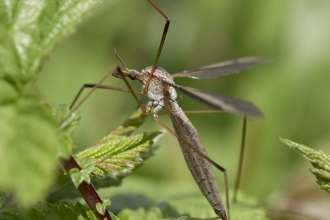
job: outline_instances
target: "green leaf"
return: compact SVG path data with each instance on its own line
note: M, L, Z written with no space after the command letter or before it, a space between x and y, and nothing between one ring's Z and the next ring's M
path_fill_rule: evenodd
M65 202L58 202L54 203L43 203L39 205L26 210L21 208L12 212L8 212L0 213L0 219L3 220L32 220L64 220L79 219L77 218L88 220L97 220L93 213L91 212L89 208L79 203L72 204Z
M101 203L97 203L96 206L97 211L101 214L104 214L108 205L109 207L111 203L109 199L110 198L104 198L106 199L102 199L102 203L103 201L102 205Z
M315 150L311 148L291 141L287 139L284 139L280 138L280 140L291 148L297 151L312 164L313 168L310 168L310 170L314 175L317 179L316 183L317 182L321 189L325 190L326 192L330 193L330 156L325 154L323 151L319 150Z
M151 156L156 147L152 147L154 141L151 140L161 133L159 132L154 132L150 134L144 134L130 135L134 131L143 123L144 123L147 116L139 109L134 112L130 118L117 128L110 132L110 134L105 137L95 145L88 149L77 154L75 157L82 169L88 169L88 173L93 169L91 173L93 174L91 182L95 188L101 188L120 185L122 178L126 177L131 171L141 165L143 161ZM68 198L74 198L81 195L75 190L73 185L69 184L70 180L68 176L60 173L58 177L59 189L48 196L48 199L53 200ZM74 180L75 184L78 184L84 179L79 173L75 173ZM85 160L80 160L84 158ZM101 176L104 178L99 178Z
M144 122L146 115L139 108L127 121L89 148L75 155L78 158L88 158L95 163L95 168L92 172L92 174L98 177L102 177L109 176L113 178L124 173L127 175L133 169L143 161L141 154L148 152L153 144L153 139L161 133L159 132L153 132L149 134L145 133L127 136L127 134L131 133Z
M84 181L88 183L90 183L91 182L90 173L94 170L95 166L95 162L92 161L88 158L81 158L76 160L79 165L81 169L80 171L78 168L74 168L70 170L70 176L72 181L77 188L81 182L82 183Z
M110 197L112 201L111 207L108 208L122 220L127 219L137 219L141 220L148 219L175 219L175 218L198 219L208 220L219 219L214 212L211 206L203 195L197 189L198 187L194 184L187 184L187 182L177 183L170 181L166 182L155 181L149 178L143 178L135 176L129 176L130 181L125 182L121 187L113 188L110 187L99 190L101 196L105 195ZM256 203L254 199L239 192L239 204L231 204L231 220L267 220L266 213L265 211L257 206L253 207ZM224 195L223 191L221 194Z
M96 163L92 161L88 158L79 158L76 160L79 165L80 166L83 171L84 169L87 173L91 173L94 170L95 166Z
M74 130L76 129L79 124L80 116L77 112L71 112L68 106L66 105L60 105L57 107L52 109L53 114L55 117L58 124L60 124L59 131L64 132L68 135L68 136L73 134Z
M143 220L167 219L204 220L214 220L219 219L215 213L203 211L198 205L203 204L197 201L200 199L196 199L189 197L191 198L181 199L179 202L171 200L167 202L157 204L149 205L146 207L141 207L137 209L124 209L117 214L117 217L122 220L136 219ZM242 219L247 220L267 220L266 214L265 210L258 208L249 208L237 205L233 205L231 211L231 220L238 220ZM193 216L202 216L200 217L191 217ZM205 207L202 205L203 209Z
M72 181L76 187L77 188L81 182L82 183L84 181L89 184L90 184L91 180L89 173L85 170L79 170L78 168L74 168L70 170L70 176Z
M16 102L9 104L0 106L0 173L0 185L6 189L12 189L16 191L16 196L19 202L23 205L28 205L41 199L52 182L54 170L57 164L57 141L56 137L57 131L57 126L49 108L48 108L41 103L37 94L32 91L23 94Z
M135 131L138 128L145 122L148 116L148 114L143 113L143 111L139 108L131 115L129 119L119 126L112 131L111 130L110 134L123 135L128 135Z
M105 213L104 212L104 210L101 203L97 203L96 206L97 211L101 214Z
M129 209L127 208L120 211L117 215L118 218L122 220L146 220L165 219L206 220L214 220L219 219L213 211L213 210L206 211L203 201L195 197L191 196L180 199L175 199L173 198L164 203L155 204L150 204L145 207L141 207L137 209ZM233 205L235 206L231 206L231 219L234 220L267 220L265 211L259 208L249 208L237 205ZM194 216L202 216L200 217L192 217Z
M3 191L0 191L0 210L4 209L7 205L9 205L11 201L10 197L11 197L10 193L7 193Z
M55 117L58 124L60 124L58 135L59 146L58 147L58 156L61 158L67 158L71 155L72 151L72 149L75 145L75 143L71 136L79 124L80 119L80 115L76 112L70 112L69 108L65 105L61 105L56 108L52 109L53 114Z
M15 82L17 87L27 83L32 79L34 79L43 62L51 51L59 41L73 32L73 28L88 12L99 0L32 0L28 1L20 0L10 0L12 1L0 0L0 15L1 20L0 27L0 38L1 40L0 55L3 59L0 60L0 77L6 76Z
M18 202L24 206L29 205L43 198L53 179L54 170L57 164L57 155L67 156L71 148L59 148L59 146L67 146L69 141L62 137L57 141L58 126L48 107L44 103L40 95L35 92L32 86L43 63L51 51L56 45L73 31L73 27L78 23L99 0L32 0L28 1L20 0L0 0L0 122L0 186L15 191Z

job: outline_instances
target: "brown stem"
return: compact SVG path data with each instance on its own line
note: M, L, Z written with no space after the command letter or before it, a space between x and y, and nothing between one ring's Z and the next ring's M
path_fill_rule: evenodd
M112 219L107 209L106 209L104 214L99 213L96 208L96 204L99 203L103 203L101 199L97 193L95 189L91 183L90 184L84 181L82 181L77 188L80 193L89 207L93 212L98 219L102 220L106 219L107 220L112 220ZM62 160L62 165L64 168L66 172L68 172L72 169L75 168L79 168L77 169L81 170L80 166L78 164L72 156L70 156L70 158L66 160Z

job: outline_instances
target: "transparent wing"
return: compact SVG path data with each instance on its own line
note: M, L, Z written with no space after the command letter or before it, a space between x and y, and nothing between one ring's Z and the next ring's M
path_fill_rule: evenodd
M165 83L173 87L187 95L193 98L198 100L203 103L220 110L233 114L237 114L255 117L258 118L263 118L263 115L261 111L254 105L252 103L241 100L231 97L219 94L201 90L187 87L180 86L169 83L165 81L162 81Z
M204 79L215 78L219 76L225 76L231 74L237 73L242 70L248 69L259 64L261 64L267 62L268 60L263 58L253 57L245 57L247 58L242 58L234 60L226 61L205 66L193 69L180 72L179 73L171 74L172 78L179 77L190 77L196 79Z

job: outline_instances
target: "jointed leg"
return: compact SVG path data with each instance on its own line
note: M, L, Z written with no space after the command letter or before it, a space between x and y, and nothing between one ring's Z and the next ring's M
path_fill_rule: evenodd
M147 1L166 19L166 23L165 24L163 33L159 47L155 60L153 66L150 77L145 86L145 88L143 92L142 90L142 94L146 94L148 90L148 87L150 83L152 76L155 70L158 63L159 58L161 54L162 50L166 37L170 23L170 20L168 16L154 3L150 0Z
M82 87L76 96L74 100L70 106L71 112L76 111L83 103L95 90L96 89L101 86L102 82L106 80L112 73L113 72L116 70L120 72L121 72L120 68L117 66L115 66L103 77L102 78L97 84L94 84L94 86L85 96L74 108L72 108L81 94L81 93L83 89Z
M123 89L119 87L110 86L106 85L90 84L84 84L81 88L77 94L75 98L72 102L70 106L70 109L72 109L72 108L78 99L85 88L92 88L97 87L94 89L100 89L113 90L118 91L132 93L129 90ZM135 92L135 94L140 95L141 95L141 93Z
M237 175L235 183L233 199L233 203L236 203L237 201L237 195L239 187L241 175L242 174L242 170L244 155L245 146L246 130L247 122L247 118L248 117L244 116L243 123L242 135L241 142L240 154Z
M84 84L79 91L72 102L70 106L70 112L67 117L73 112L77 110L96 89L106 89L119 91L128 92L132 93L136 98L136 95L141 95L140 93L134 92L132 91L134 90L127 90L117 87L109 86L100 84L115 71L121 73L121 71L119 67L118 66L114 66L98 83L94 84ZM75 105L78 99L82 93L85 88L92 88L83 98L77 105ZM68 118L66 118L62 120L64 121Z

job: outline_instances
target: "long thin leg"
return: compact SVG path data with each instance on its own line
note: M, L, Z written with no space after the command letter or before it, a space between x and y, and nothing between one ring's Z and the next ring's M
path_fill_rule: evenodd
M244 116L243 125L242 133L241 144L240 154L237 175L235 183L233 198L233 203L236 203L237 201L237 195L239 187L241 175L242 173L242 169L244 156L245 144L246 134L247 118L248 117Z
M74 108L72 108L75 103L80 95L82 91L82 89L79 91L75 98L73 102L70 106L71 111L70 113L77 110L83 103L102 83L104 81L116 70L120 72L121 72L120 68L118 66L114 66L107 74L103 76L101 80L96 84L94 84L94 86L85 96Z
M161 54L162 50L166 37L170 23L170 20L168 16L154 3L150 0L147 1L166 19L166 23L165 24L163 33L159 47L155 60L153 66L150 77L149 78L144 88L145 88L142 94L146 94L148 90L148 86L149 86L152 76L155 70L158 63L159 58Z
M81 106L84 102L95 90L96 89L101 85L103 81L107 79L112 73L113 72L116 70L120 72L121 72L120 68L118 66L114 66L107 74L103 76L101 80L96 84L94 84L94 86L83 98L74 108L72 108L74 104L77 100L80 95L80 93L83 91L79 91L79 92L76 96L74 100L74 103L70 105L70 111L68 115L62 121L62 122L67 120L69 116Z
M113 90L118 91L131 93L131 91L124 89L123 89L119 87L115 87L106 85L90 84L84 84L79 91L72 102L70 106L70 109L72 109L72 108L75 104L78 99L85 88L92 88L97 87L94 89L100 89ZM135 92L135 94L140 95L141 95L141 93Z
M154 117L155 120L163 127L173 135L179 140L183 142L200 156L206 160L214 166L224 174L224 179L226 191L226 200L228 216L228 219L230 219L230 210L229 199L228 186L228 182L227 173L225 168L218 164L207 156L205 155L201 152L195 147L184 139L176 134L176 132L175 132L158 119L159 118Z

